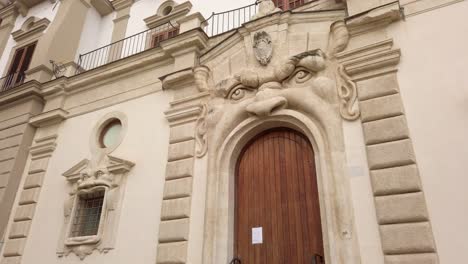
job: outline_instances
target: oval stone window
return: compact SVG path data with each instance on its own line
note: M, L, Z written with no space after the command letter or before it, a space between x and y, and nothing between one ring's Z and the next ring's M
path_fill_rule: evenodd
M101 134L100 135L100 144L102 148L111 148L116 146L119 142L121 137L122 129L122 124L120 120L118 119L114 119L108 123L102 130Z

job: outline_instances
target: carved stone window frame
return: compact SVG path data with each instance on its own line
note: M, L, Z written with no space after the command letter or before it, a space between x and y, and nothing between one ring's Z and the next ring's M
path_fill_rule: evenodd
M92 131L90 138L91 159L84 159L62 174L70 185L69 197L64 201L64 220L61 235L58 243L57 254L60 258L68 255L72 252L82 259L96 251L101 253L105 253L114 248L117 232L118 222L121 211L127 176L127 175L135 163L109 155L112 152L121 144L126 133L128 125L126 116L120 112L113 112L106 115L99 120ZM100 191L104 191L102 208L98 230L96 235L72 237L72 227L74 218L82 195L94 193ZM107 125L117 118L122 124L120 136L116 144L110 147L105 148L100 145L99 140L100 135Z
M155 28L170 22L176 27L176 21L181 18L187 16L192 9L192 5L189 0L178 5L175 1L167 0L160 5L155 15L145 18L144 21L148 28ZM163 15L163 10L169 6L172 6L172 11L167 15Z
M75 246L85 244L95 244L99 242L102 238L103 229L104 229L103 223L105 222L107 206L106 197L107 199L109 187L97 186L87 189L89 190L80 190L74 195L73 208L70 214L70 221L68 225L68 228L66 236L65 245L70 246ZM71 233L72 233L73 225L72 223L76 216L77 211L80 200L82 195L87 194L95 193L100 191L104 191L104 197L102 207L97 234L88 236L81 236L73 237Z
M11 64L13 60L17 50L29 45L35 42L39 42L44 32L47 28L51 22L46 18L39 19L39 18L32 16L25 20L20 29L13 32L11 34L13 38L16 42L16 45L12 48L9 56L7 66L3 72L2 77L7 75Z
M97 125L93 128L92 135L89 142L92 155L109 154L119 147L123 140L126 134L128 127L128 123L126 115L120 112L111 112L102 117L97 123ZM103 131L107 126L110 123L116 119L120 121L122 128L118 139L116 144L110 147L102 147L100 143L100 138Z

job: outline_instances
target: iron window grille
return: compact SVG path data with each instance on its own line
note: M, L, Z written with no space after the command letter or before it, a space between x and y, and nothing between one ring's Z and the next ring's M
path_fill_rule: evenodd
M81 194L78 198L76 210L74 215L72 224L70 237L76 237L91 236L98 235L104 200L105 190L101 190L90 193L85 194Z

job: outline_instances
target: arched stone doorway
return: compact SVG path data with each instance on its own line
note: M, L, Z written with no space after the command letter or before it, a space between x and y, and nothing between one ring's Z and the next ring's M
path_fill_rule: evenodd
M293 129L285 128L275 128L264 132L253 138L242 151L236 166L235 191L235 228L234 255L241 259L242 263L253 264L271 263L275 264L292 263L323 263L324 249L314 151L307 137Z

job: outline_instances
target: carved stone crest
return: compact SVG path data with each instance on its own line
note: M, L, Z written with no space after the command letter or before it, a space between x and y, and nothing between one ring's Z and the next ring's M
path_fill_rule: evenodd
M264 31L260 31L255 33L254 38L254 44L253 46L254 50L254 54L259 63L265 66L269 63L272 57L273 51L271 36L266 32Z

